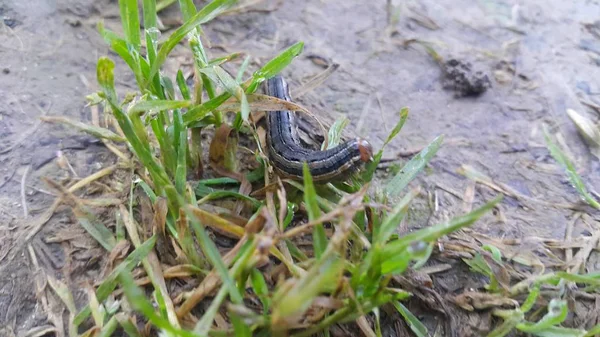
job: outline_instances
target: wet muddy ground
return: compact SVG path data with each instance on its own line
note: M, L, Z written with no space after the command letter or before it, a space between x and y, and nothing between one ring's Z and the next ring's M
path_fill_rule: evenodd
M323 63L336 63L340 65L321 87L299 98L300 102L314 111L327 122L344 115L351 120L347 133L367 137L376 148L380 147L404 106L410 107L410 117L399 137L388 146L385 158L397 160L400 165L407 160L406 155L422 148L438 135L445 134L445 142L428 169L417 182L437 200L438 207L432 211L425 202L417 203L412 213L410 227L422 227L463 213L470 181L456 171L463 165L469 165L519 194L553 204L574 204L580 199L546 149L542 126L548 123L563 140L583 177L592 189L600 182L597 159L590 154L565 112L568 107L597 120L600 103L600 24L593 25L600 12L599 1L564 2L560 1L419 1L375 2L336 0L310 0L306 1L263 1L245 12L219 18L205 27L216 55L239 51L252 55L254 68L296 41L305 41L305 51L284 73L294 89L323 70ZM41 115L65 116L90 122L90 109L85 107L85 96L97 89L95 76L96 58L110 53L94 27L103 18L109 28L119 30L117 1L36 0L32 1L0 0L0 335L17 335L49 324L48 307L59 313L60 301L36 297L36 289L40 289L40 273L71 276L65 282L74 289L81 288L97 275L102 252L62 207L46 224L39 224L55 198L41 179L46 176L59 180L75 176L84 177L114 163L114 158L94 139L65 127L38 122ZM474 229L499 238L562 238L574 215L574 210L506 197L496 218L489 217L475 225ZM413 39L426 42L446 61L454 59L444 71L420 43L405 44ZM498 193L478 184L473 201L478 205ZM124 91L132 89L133 77L126 71L118 73L117 82ZM190 60L182 47L176 57L165 65L168 71ZM178 24L177 8L171 8L161 15L165 26ZM576 221L572 237L588 234L590 229L583 221ZM478 82L476 88L465 86L460 77L469 64L467 78ZM461 287L458 276L447 288L451 291Z

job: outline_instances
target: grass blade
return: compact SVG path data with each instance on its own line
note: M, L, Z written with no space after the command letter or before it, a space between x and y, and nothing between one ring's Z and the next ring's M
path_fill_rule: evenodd
M243 298L235 284L234 280L230 276L226 266L222 259L217 247L213 241L212 241L199 221L196 217L194 212L188 212L192 226L198 238L198 241L205 255L219 274L223 283L227 288L231 298L234 303L241 303Z
M567 157L561 149L552 141L548 131L545 127L544 129L545 139L549 150L553 158L565 169L570 181L574 187L587 203L596 209L600 209L600 204L588 191L582 179L577 173L575 168L573 164Z
M46 122L59 123L71 126L91 135L100 138L108 139L117 142L124 142L125 139L111 131L107 129L90 125L77 121L65 117L57 116L44 116L39 118Z
M322 146L322 150L330 149L336 146L340 143L343 129L349 124L349 119L345 117L341 117L336 120L331 127L328 132L328 140L327 149L323 148L324 143Z
M422 241L429 242L437 239L442 236L469 225L473 223L489 211L502 200L502 195L501 195L477 209L465 215L452 219L450 222L422 229L404 236L394 241L388 243L383 249L383 261L401 253L414 242Z
M175 100L153 100L149 101L141 101L137 103L127 111L131 114L145 112L150 110L159 111L177 109L189 107L193 103L188 100L181 101Z
M420 320L415 316L401 303L397 301L391 302L397 310L401 315L410 328L417 337L428 337L429 335L428 330Z
M117 285L117 280L120 273L125 270L130 271L146 257L154 247L156 240L156 236L153 236L137 248L120 264L105 278L99 286L96 292L96 296L99 302L103 302L113 291ZM75 318L73 323L77 326L80 325L91 313L90 308L88 304Z
M210 21L237 2L236 0L214 0L209 3L194 15L175 31L171 35L160 48L155 61L151 66L150 77L154 76L158 71L160 67L164 62L171 51L191 30L200 25Z
M140 35L140 27L138 11L137 0L119 0L120 14L125 35L127 41L135 50L139 52L141 44Z
M438 150L443 140L443 136L439 136L432 141L429 145L407 163L404 166L398 174L390 180L385 189L385 193L392 198L397 197L400 193L416 176L426 165L428 163Z
M304 185L304 202L308 213L309 221L312 221L318 218L321 214L318 204L316 191L313 182L312 176L307 163L304 163L303 167ZM322 222L313 226L313 245L316 259L321 257L327 246L327 237Z

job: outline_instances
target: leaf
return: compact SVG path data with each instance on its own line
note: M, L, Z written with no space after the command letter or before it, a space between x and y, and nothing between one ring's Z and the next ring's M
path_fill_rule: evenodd
M120 14L125 35L127 42L137 51L139 51L141 45L140 38L140 27L138 11L137 0L119 0Z
M96 292L96 296L99 302L103 302L113 291L116 287L117 283L117 279L122 270L126 270L130 271L146 257L153 248L156 242L156 236L153 236L141 245L137 247L134 251L105 278L100 284ZM81 324L91 313L89 305L88 305L74 318L74 323L76 326Z
M600 160L600 130L597 125L587 118L572 109L567 109L567 113L569 117L575 125L579 132L582 137L590 147L590 152Z
M303 51L304 43L302 42L298 42L285 50L266 64L260 69L254 73L251 83L245 93L253 93L258 87L261 83L279 73L292 62L293 59L297 56Z
M418 337L428 337L429 335L428 330L422 322L415 316L401 303L397 301L391 302L404 319L413 333Z
M345 117L340 117L335 121L331 127L328 132L328 140L327 149L323 148L324 144L322 146L322 150L330 149L340 144L343 129L348 125L349 119Z
M132 107L128 110L130 114L144 112L152 110L155 111L159 111L177 109L189 107L193 103L188 100L181 101L173 100L150 100L148 101L141 101L137 103Z
M186 100L191 100L191 96L185 79L183 74L181 70L178 70L176 78L177 83L181 94L185 101Z
M171 35L160 48L155 61L151 66L150 77L154 76L158 71L160 67L164 62L171 51L190 31L200 25L210 21L237 2L236 0L213 0L195 14L174 32Z
M536 334L540 332L562 323L566 318L568 314L567 302L564 300L552 299L548 306L548 311L545 316L536 323L524 322L517 325L517 329L518 329L524 332ZM545 334L543 336L551 336Z
M124 138L107 129L87 124L74 120L65 117L55 116L44 116L39 118L46 122L59 123L71 126L80 130L96 137L101 138L108 139L117 142L123 142L126 140Z
M383 155L383 152L388 143L396 137L403 127L408 117L408 108L403 108L400 112L400 119L397 123L392 131L388 136L381 149L375 155L372 161L366 164L364 171L362 175L362 180L369 183L372 179L375 171L380 162Z
M373 244L378 243L384 245L389 239L399 225L402 220L408 211L408 207L411 201L420 193L420 189L413 189L402 199L386 217L383 221L380 226L374 226L374 237Z
M407 186L435 155L443 141L443 136L438 136L424 149L418 154L413 157L409 162L405 164L398 174L389 181L384 190L386 194L392 198L398 196L403 189Z
M135 282L129 271L122 271L119 275L119 280L129 303L133 308L141 313L155 326L159 329L167 331L176 336L189 337L195 337L193 333L178 329L172 326L168 320L156 313L154 308L151 302L147 300L146 296L140 288L136 286Z
M210 238L196 216L194 212L190 212L188 208L188 214L190 218L190 221L198 239L200 247L219 275L223 284L227 289L231 298L234 303L241 303L243 298L230 275L225 264L222 259L218 249L215 244Z
M447 234L469 225L473 223L489 211L502 200L502 194L491 201L467 214L453 219L446 223L440 224L430 227L424 228L406 235L394 241L389 242L383 249L383 255L382 259L385 260L399 254L408 248L412 243L420 241L429 242L436 240L440 237Z
M76 207L72 210L80 225L104 248L110 252L114 248L116 244L116 240L111 231L107 228L90 212L86 210L81 207Z
M230 172L238 172L238 160L237 156L238 140L237 133L227 124L222 124L216 131L209 148L209 157L211 164L216 168L223 169Z
M557 145L554 144L547 129L544 127L545 138L548 148L553 158L561 165L565 168L568 177L570 181L578 192L588 204L597 209L600 209L600 204L588 191L584 183L579 175L578 175L574 166L572 163Z
M317 196L312 177L307 163L305 162L303 165L304 189L304 202L308 213L309 221L313 221L319 217L321 213L318 205ZM321 257L326 248L328 240L322 223L318 223L313 228L313 245L316 259Z

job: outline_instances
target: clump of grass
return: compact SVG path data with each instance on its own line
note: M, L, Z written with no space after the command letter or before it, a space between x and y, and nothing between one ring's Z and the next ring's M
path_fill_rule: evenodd
M417 336L428 336L427 328L400 302L412 296L393 280L415 264L421 265L429 258L438 239L473 223L500 202L500 196L464 216L402 236L395 235L398 225L406 217L412 200L420 195L420 189L407 190L410 182L420 173L441 146L444 137L438 137L391 178L381 192L369 194L369 187L385 147L401 130L408 116L408 109L401 110L398 123L372 162L349 183L315 186L306 167L303 182L270 179L269 163L258 145L254 151L258 169L246 172L237 158L239 135L259 140L250 118L252 111L275 109L285 103L256 94L259 84L282 71L303 49L302 41L292 45L244 79L249 58L242 63L234 77L221 66L238 58L237 54L211 59L203 44L202 26L236 4L234 0L213 0L198 11L191 0L178 1L185 23L159 44L155 0L142 0L143 18L139 20L137 0L119 0L124 37L99 26L101 35L132 71L140 91L120 99L115 88L114 61L102 56L97 63L97 78L102 90L89 96L91 104L102 105L106 119L114 122L109 130L54 118L54 122L65 122L101 138L121 157L121 165L132 173L128 207L121 205L116 215L115 232L102 225L75 196L71 200L79 222L113 257L124 250L128 253L89 293L89 304L77 311L66 288L57 281L53 283L70 310L70 331L77 331L83 323L93 321L85 336L109 336L119 327L130 336L141 336L147 328L168 336L267 336L308 336L328 330L331 325L357 321L365 334L381 336L379 308L391 303ZM528 333L560 329L566 307L560 300L551 303L546 316L536 324L523 321L537 294L539 281L520 310L495 312L506 321L493 336L515 328ZM190 88L181 70L175 75L175 83L159 70L175 46L185 40L194 59L194 85ZM209 151L212 169L221 176L195 181L189 178L203 172L201 134L210 128L217 130ZM492 268L482 259L467 261L473 269L490 277L489 292L500 289ZM212 238L219 236L233 239L233 247L219 247ZM344 125L334 125L328 137L336 142ZM134 209L145 205L151 216L134 217ZM195 285L189 291L179 289L175 280ZM299 239L310 233L311 248L303 247ZM592 276L579 276L576 282L597 282ZM559 274L545 283L576 276ZM362 323L373 312L374 327ZM129 161L123 153L128 151L135 156ZM140 21L145 29L140 35Z

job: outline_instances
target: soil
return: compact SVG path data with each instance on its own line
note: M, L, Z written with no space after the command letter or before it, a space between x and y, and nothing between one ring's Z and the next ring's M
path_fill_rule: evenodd
M378 149L397 120L401 107L410 106L410 116L399 137L387 146L385 158L406 162L406 153L420 149L442 133L446 140L426 172L413 184L422 186L438 203L432 211L425 201L415 203L409 228L423 227L462 214L470 181L456 171L466 164L521 194L550 204L524 202L525 198L505 198L497 213L475 224L474 229L494 237L522 239L536 246L540 242L534 238L563 238L568 224L574 219L574 210L550 205L579 203L579 197L545 147L542 125L548 124L563 141L584 179L592 189L600 183L597 159L591 155L565 112L569 107L597 121L598 115L589 105L600 105L600 38L597 34L599 1L530 0L525 2L493 0L439 2L430 0L388 2L401 10L390 10L384 1L310 0L302 1L264 1L242 13L218 18L205 27L216 55L240 50L253 56L253 68L296 41L305 41L305 51L284 73L293 90L324 70L323 65L335 63L340 67L318 88L297 99L328 123L342 115L351 119L347 132L365 137ZM97 89L95 72L97 57L111 54L94 26L102 18L110 29L119 30L117 1L36 0L26 1L0 0L0 229L0 336L13 336L58 324L62 307L58 298L43 295L45 274L60 278L73 289L77 304L85 298L84 285L93 283L101 270L103 250L85 236L69 210L62 207L36 232L39 220L54 201L53 191L42 181L43 176L60 181L88 175L116 162L110 153L94 139L69 128L39 122L40 115L63 116L90 122L91 114L84 97ZM453 60L464 69L480 73L461 74L449 91L447 74L421 45L403 43L414 39L427 42L444 60ZM467 284L456 270L437 283L451 293L480 285L476 280ZM120 62L117 82L123 91L134 90L132 76ZM474 204L479 205L499 193L481 185L476 186ZM466 325L461 335L478 335L479 328L489 326L489 317ZM164 66L167 72L190 58L182 47L175 50L176 57ZM176 5L161 14L165 26L179 21ZM577 220L572 236L589 235L589 226ZM396 331L393 319L384 331Z

